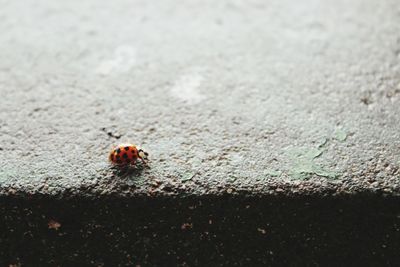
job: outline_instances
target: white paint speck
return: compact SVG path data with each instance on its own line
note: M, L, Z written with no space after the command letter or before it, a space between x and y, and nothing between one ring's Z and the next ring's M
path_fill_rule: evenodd
M136 51L134 47L126 45L123 45L116 48L113 54L107 59L101 62L96 69L96 73L102 75L106 76L115 73L124 73L129 71L136 63Z
M185 102L189 104L195 104L200 102L205 99L205 96L200 93L199 89L204 79L204 77L197 72L193 72L188 74L183 75L178 78L170 89L171 95L177 99Z

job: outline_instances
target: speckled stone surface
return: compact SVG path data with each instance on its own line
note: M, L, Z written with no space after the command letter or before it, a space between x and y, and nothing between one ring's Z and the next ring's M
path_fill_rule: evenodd
M119 0L51 1L0 1L0 218L0 265L13 266L298 266L306 265L395 266L399 263L400 126L400 6L397 0L308 0L138 1ZM127 142L138 144L150 153L150 168L117 169L107 163L108 153L114 145Z
M311 1L299 3L292 1L159 1L2 1L0 33L0 194L88 195L196 195L245 192L249 194L312 194L316 193L345 194L361 191L377 191L397 196L400 191L400 9L397 1ZM150 151L151 169L131 171L123 174L111 169L107 161L107 155L112 146L122 142L132 142Z

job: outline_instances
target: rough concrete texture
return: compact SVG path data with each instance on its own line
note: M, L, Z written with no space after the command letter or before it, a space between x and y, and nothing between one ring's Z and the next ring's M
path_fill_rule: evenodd
M212 194L245 192L250 194L299 193L351 193L359 191L375 191L396 195L400 193L400 75L400 8L397 1L295 1L119 1L2 1L0 31L0 190L1 194L89 195L186 194ZM131 142L142 146L151 153L150 169L121 173L110 168L107 155L112 146L122 142Z
M136 263L141 266L292 265L399 265L400 126L400 6L396 0L220 1L97 1L4 1L0 0L0 218L0 264L7 266L131 266ZM124 169L112 168L106 159L113 145L132 141L150 152L150 168Z

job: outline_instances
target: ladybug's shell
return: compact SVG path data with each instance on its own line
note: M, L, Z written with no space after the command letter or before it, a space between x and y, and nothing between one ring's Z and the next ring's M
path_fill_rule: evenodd
M114 164L121 165L134 164L138 158L138 150L136 146L131 144L121 144L116 147L110 152L109 156L109 160Z

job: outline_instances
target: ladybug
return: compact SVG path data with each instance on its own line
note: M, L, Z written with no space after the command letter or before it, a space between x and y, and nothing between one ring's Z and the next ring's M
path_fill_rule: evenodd
M139 148L132 144L121 144L117 146L110 152L109 157L110 162L117 165L135 165L136 162L139 158L143 163L143 164L147 165L148 157L148 153Z

